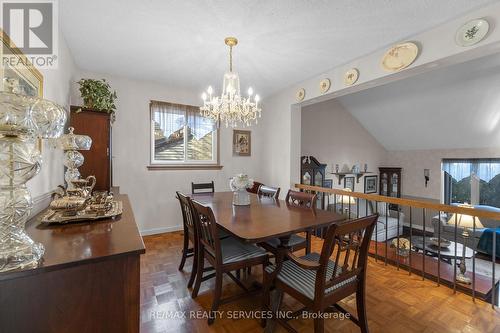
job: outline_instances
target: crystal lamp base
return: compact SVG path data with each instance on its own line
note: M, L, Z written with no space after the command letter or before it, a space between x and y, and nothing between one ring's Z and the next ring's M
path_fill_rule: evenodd
M2 248L0 248L0 272L3 272L17 269L30 268L38 267L39 260L43 257L45 251L44 246L40 243L34 242L26 233L22 232L9 242L2 244Z

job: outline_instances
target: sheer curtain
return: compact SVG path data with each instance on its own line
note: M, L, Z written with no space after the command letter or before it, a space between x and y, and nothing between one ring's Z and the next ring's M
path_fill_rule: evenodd
M214 121L208 118L202 117L199 111L199 108L194 108L187 110L187 125L190 131L190 134L197 140L199 140L209 133L215 131L216 127Z
M155 101L151 101L150 107L153 113L153 120L159 127L163 133L163 135L167 138L173 133L184 127L186 123L186 112L188 107L184 105L175 104Z

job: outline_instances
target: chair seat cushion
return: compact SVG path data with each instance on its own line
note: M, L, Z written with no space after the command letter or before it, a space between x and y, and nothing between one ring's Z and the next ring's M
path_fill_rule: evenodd
M221 240L221 247L223 264L226 264L254 258L263 257L264 259L267 255L266 251L262 249L255 245L251 244L244 243L238 240L233 237L229 237Z
M282 268L277 277L281 282L296 290L305 296L312 300L314 298L315 290L316 271L302 268L290 260L283 261ZM325 290L325 293L329 293L351 282L355 281L357 277L354 276ZM318 262L320 258L319 253L311 253L301 257L303 259L314 262ZM331 260L329 260L327 269L326 280L330 279L333 273L335 263ZM269 273L273 272L276 266L268 266L265 270ZM341 273L341 268L337 266L337 275Z
M292 234L288 242L288 243L287 247L292 248L293 248L298 245L304 244L306 243L306 239L302 237L295 234ZM280 242L279 238L274 238L268 241L265 243L275 248L279 247Z

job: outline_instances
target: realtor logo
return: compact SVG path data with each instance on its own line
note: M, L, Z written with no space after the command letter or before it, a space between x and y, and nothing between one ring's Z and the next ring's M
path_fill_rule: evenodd
M57 51L57 3L53 0L38 1L38 0L27 1L19 0L0 0L1 4L1 26L4 32L10 38L10 43L4 43L3 48L4 57L3 61L5 64L5 58L20 51L35 65L39 67L49 67L54 68L54 63L57 58L55 54Z

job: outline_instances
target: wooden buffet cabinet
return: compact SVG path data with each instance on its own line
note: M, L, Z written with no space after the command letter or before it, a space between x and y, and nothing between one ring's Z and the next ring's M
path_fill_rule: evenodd
M45 254L39 268L12 271L0 273L0 332L32 333L37 332L87 332L92 333L131 332L139 332L140 318L140 255L146 252L134 218L130 203L126 195L117 195L117 200L123 201L123 214L115 219L105 219L100 221L50 226L44 226L39 223L40 214L27 223L27 232L35 241L40 242L45 246Z

